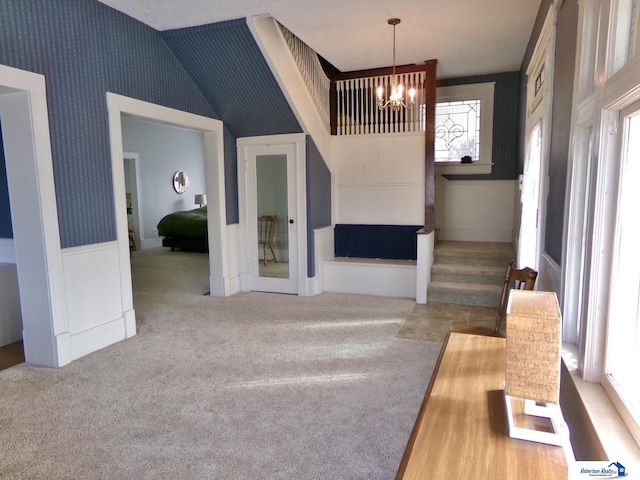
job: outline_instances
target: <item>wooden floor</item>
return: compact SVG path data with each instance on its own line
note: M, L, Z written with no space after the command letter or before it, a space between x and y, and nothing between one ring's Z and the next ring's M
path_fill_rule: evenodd
M2 347L0 347L0 370L6 369L24 362L24 356L23 345L22 340Z

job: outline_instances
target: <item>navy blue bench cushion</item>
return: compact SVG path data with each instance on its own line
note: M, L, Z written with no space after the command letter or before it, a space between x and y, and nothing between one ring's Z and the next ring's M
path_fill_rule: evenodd
M375 258L417 260L417 237L416 233L423 226L405 225L371 225L349 224L336 224L334 231L335 257Z

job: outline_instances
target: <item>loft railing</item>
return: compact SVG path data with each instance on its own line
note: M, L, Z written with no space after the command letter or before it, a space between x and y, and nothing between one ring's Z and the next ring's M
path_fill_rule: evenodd
M416 90L415 103L408 108L402 108L395 110L389 107L382 110L378 108L377 88L383 86L384 98L388 98L391 88L392 75L382 75L359 78L351 78L335 81L336 117L334 134L341 135L417 132L425 130L425 70L397 74L399 84L403 85L406 93L411 87Z
M283 25L279 24L284 38L288 46L297 65L301 75L306 84L311 97L328 131L330 131L330 87L331 81L325 73L316 52L303 42Z

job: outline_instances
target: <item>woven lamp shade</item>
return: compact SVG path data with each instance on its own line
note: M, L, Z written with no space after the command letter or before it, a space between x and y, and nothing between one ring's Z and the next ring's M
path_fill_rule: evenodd
M561 316L555 292L512 290L507 308L506 331L506 365L505 394L542 403L558 404L560 379L561 333Z

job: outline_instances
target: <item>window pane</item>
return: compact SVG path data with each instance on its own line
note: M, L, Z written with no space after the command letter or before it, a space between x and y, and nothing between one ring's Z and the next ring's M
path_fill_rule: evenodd
M629 59L633 58L639 53L640 47L640 0L633 0L632 4L631 19L631 23L629 39Z
M637 211L640 194L636 184L640 178L640 110L626 118L625 140L622 152L621 177L615 241L616 248L613 269L610 301L606 372L613 383L636 422L640 423L640 391L637 372L637 367L640 363L640 339L639 316L640 294L640 250L637 245L640 232Z
M435 133L435 162L449 161L460 162L462 157L469 156L474 162L479 160L480 122L480 114L481 100L466 100L465 101L443 102L438 102L436 106Z

